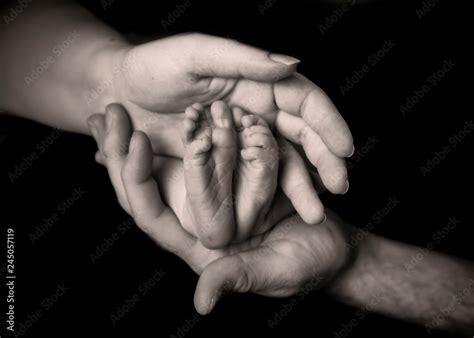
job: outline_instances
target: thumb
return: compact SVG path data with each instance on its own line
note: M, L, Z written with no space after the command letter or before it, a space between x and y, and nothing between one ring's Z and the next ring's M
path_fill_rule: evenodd
M255 275L250 268L250 265L239 255L233 255L221 258L211 263L205 268L200 277L195 291L194 300L195 307L198 313L205 315L211 312L217 302L225 293L232 292L246 292L255 288Z
M274 82L287 77L295 72L297 65L300 61L290 56L279 54L274 54L233 40L201 34L192 34L187 37L194 40L188 45L193 46L188 52L193 61L191 72L199 76L206 77L215 77L242 78L262 82Z

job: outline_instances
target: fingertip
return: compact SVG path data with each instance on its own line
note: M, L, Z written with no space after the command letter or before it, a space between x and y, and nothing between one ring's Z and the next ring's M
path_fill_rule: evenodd
M330 144L326 138L325 142L332 153L337 156L341 158L347 158L352 156L355 151L355 148L353 143L353 139L351 134L348 129L348 132L340 138L336 139L332 142L334 144Z
M131 155L135 154L138 146L139 146L140 138L138 131L134 131L132 135L130 141L129 147L129 151Z
M106 114L114 115L114 117L117 117L122 116L127 113L126 112L125 109L121 104L117 103L111 103L106 106Z
M268 57L271 61L273 65L273 71L265 74L267 78L266 80L271 81L277 81L288 77L297 71L297 67L300 62L300 60L290 56L281 54L269 53Z
M105 162L101 153L99 152L101 151L97 151L95 154L95 160L98 164L105 165Z
M286 66L294 66L300 63L301 62L300 60L290 56L282 54L270 53L269 56L269 58L273 61Z
M318 198L317 202L313 200L312 206L309 208L297 208L299 214L305 223L310 224L320 224L324 222L326 217L324 207Z
M349 187L347 168L345 167L341 167L339 168L333 169L329 172L321 170L321 177L325 186L331 193L336 194L344 194L348 191Z
M324 206L319 197L315 189L311 186L301 186L296 192L291 199L293 205L298 213L305 223L310 224L319 224L324 220L325 210Z
M355 152L355 147L353 143L352 145L352 150L348 156L346 157L349 158L353 156Z
M194 297L194 305L196 310L199 314L204 316L209 314L213 309L215 305L215 302L214 297L209 297L208 295L204 295L199 293L199 290L197 290Z
M129 155L127 158L122 170L122 174L125 180L130 179L136 183L140 183L146 180L151 173L151 166L152 158L151 145L147 136L142 131L135 131L132 135L129 147Z
M143 154L148 155L152 153L150 140L149 139L147 135L142 131L138 130L137 130L133 132L132 136L132 140L134 140L134 146L135 150L131 150L134 151L141 150Z
M346 178L346 189L342 192L341 193L341 194L345 194L349 191L350 185L349 186L349 182Z

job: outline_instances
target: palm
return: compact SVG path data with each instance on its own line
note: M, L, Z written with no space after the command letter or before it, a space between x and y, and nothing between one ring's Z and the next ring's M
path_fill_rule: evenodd
M251 291L265 296L282 297L291 295L307 284L311 289L319 288L327 284L340 272L347 262L349 257L349 248L347 244L345 232L347 227L330 213L329 219L322 225L316 226L307 225L296 216L286 218L262 236L255 240L251 248L246 248L239 252L231 253L212 262L204 269L199 280L194 299L196 309L203 314L209 313L222 293L231 291L246 292Z
M242 285L240 291L252 291L271 296L285 296L293 293L306 282L313 278L320 276L325 278L330 277L332 272L338 271L344 262L346 251L344 247L345 243L341 222L337 223L332 215L324 224L316 226L305 224L298 215L289 216L293 210L290 203L284 196L280 195L276 198L272 209L265 222L272 222L272 228L263 234L254 236L241 243L234 244L224 249L216 250L211 250L205 247L194 237L181 229L180 219L186 194L181 161L156 157L153 168L153 175L159 184L162 197L174 212L174 227L179 228L181 238L177 243L184 248L182 257L196 272L201 273L210 264L215 261L217 265L234 266L244 264L242 274L251 276L247 281L247 285ZM216 278L212 272L213 268L211 264L210 273L214 282ZM225 261L232 258L233 262ZM211 277L203 276L204 280ZM273 281L270 286L268 281Z
M126 52L119 62L120 75L114 83L118 99L129 112L135 129L144 131L151 139L154 152L174 156L180 156L182 150L178 139L180 124L176 122L187 106L197 102L207 105L217 100L224 100L232 106L237 106L251 113L260 115L283 136L292 142L301 144L310 162L318 168L324 183L331 192L338 193L345 191L347 174L342 157L349 155L352 150L352 138L346 124L331 101L320 88L298 73L288 73L288 68L275 68L267 69L261 65L268 54L250 47L239 45L234 41L196 34L185 34L155 41L134 47ZM176 137L174 141L163 142L163 133ZM267 81L262 79L262 71ZM261 69L252 66L259 65Z

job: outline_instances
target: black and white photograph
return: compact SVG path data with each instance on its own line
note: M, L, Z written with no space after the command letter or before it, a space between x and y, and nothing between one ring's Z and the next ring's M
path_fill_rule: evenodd
M366 337L474 337L474 209L473 12L469 3L444 0L256 0L252 1L140 0L0 0L0 338L21 337L300 337L343 338Z

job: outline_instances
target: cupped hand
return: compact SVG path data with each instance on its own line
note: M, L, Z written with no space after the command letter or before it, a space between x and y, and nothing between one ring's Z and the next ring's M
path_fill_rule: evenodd
M291 210L291 205L283 200L278 200L280 204L273 215L273 219L278 225L262 235L255 236L244 242L230 246L224 249L212 250L203 247L198 240L184 230L174 212L164 204L162 198L169 199L171 204L176 202L180 192L173 192L179 179L179 168L182 164L178 160L153 157L150 142L146 134L138 131L132 135L131 123L120 121L128 117L124 111L122 113L108 114L107 123L101 115L94 116L90 121L90 125L108 170L118 175L112 182L121 204L134 218L138 226L149 236L162 247L176 254L188 263L197 273L201 274L195 294L195 306L199 313L205 314L210 312L221 295L230 291L245 292L249 291L264 295L276 297L288 296L298 291L300 287L311 281L317 281L314 286L321 287L337 277L349 260L350 252L346 237L347 226L330 214L326 222L320 225L309 225L303 222L299 216L286 216ZM153 171L161 178L163 196L161 195Z
M174 36L121 50L114 58L118 71L113 80L116 102L123 104L130 113L135 129L144 131L150 137L154 152L174 156L182 154L182 145L169 139L165 140L165 136L180 135L173 127L179 128L178 116L170 115L182 113L187 106L200 101L204 106L216 100L223 100L254 114L260 114L288 140L302 145L309 160L316 166L324 184L332 193L341 193L347 190L347 172L343 158L350 155L353 150L352 137L347 125L332 102L320 88L300 74L295 73L298 60L282 55L274 54L227 39L195 33ZM157 113L163 115L159 123L151 116Z

